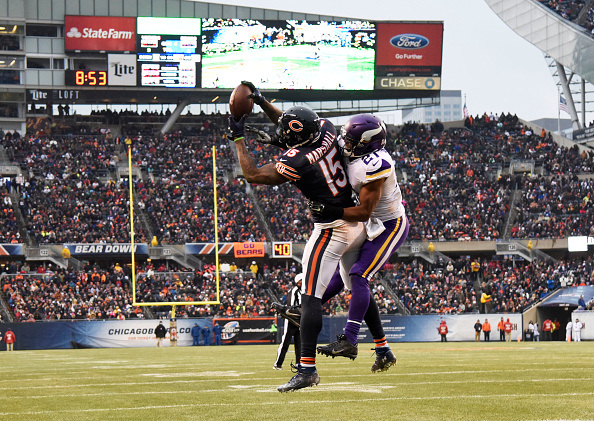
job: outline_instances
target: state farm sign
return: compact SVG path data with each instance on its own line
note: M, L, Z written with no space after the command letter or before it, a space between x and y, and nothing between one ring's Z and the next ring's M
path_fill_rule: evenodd
M136 41L136 19L127 17L108 17L86 16L65 16L65 49L68 51L76 50L87 51L135 51Z

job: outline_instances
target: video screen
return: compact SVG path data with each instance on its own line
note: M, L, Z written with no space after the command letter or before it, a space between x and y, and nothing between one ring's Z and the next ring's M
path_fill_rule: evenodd
M233 89L242 80L250 80L262 89L345 90L372 90L374 86L374 74L376 31L374 23L365 21L313 22L291 20L283 21L267 21L232 19L202 19L202 88Z
M198 36L178 35L145 35L138 36L137 56L139 69L139 86L157 86L185 88L195 88L199 80L200 51L199 50L200 40Z

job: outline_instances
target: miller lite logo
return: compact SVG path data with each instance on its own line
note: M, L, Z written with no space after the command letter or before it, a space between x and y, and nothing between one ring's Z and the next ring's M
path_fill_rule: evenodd
M296 120L291 120L288 124L289 128L293 131L295 132L299 132L303 130L303 125L300 121Z

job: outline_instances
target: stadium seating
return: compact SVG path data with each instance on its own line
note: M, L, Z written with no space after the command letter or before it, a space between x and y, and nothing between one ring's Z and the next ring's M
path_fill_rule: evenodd
M588 2L584 0L538 0L544 5L552 10L563 18L575 23L582 10ZM590 8L587 12L584 22L579 24L592 34L594 34L594 11Z
M466 128L444 129L413 123L390 129L387 147L396 163L405 204L411 220L410 241L470 241L509 238L561 238L571 235L594 235L592 203L594 154L558 146L547 133L534 133L511 114L485 114L466 120ZM166 119L167 115L116 113L99 116L113 123L125 120L127 135L134 137L133 162L141 171L134 183L137 208L147 216L148 226L135 220L136 241L145 242L154 234L164 245L214 241L212 146L217 148L219 241L306 241L313 228L304 198L289 182L279 186L256 186L250 191L242 178L236 178L237 162L232 144L225 137L225 115L187 116L194 123L162 137L146 122ZM33 244L88 242L129 242L128 184L117 178L117 164L127 158L121 140L106 135L106 131L79 126L69 135L35 133L31 136L3 138L3 146L10 161L20 164L25 181L17 185L14 178L2 186L1 243L20 242L21 229L26 229ZM519 312L563 284L592 281L592 259L557 263L514 263L494 257L486 260L478 284L470 276L468 259L454 259L452 271L445 262L432 266L415 260L387 266L379 275L389 283L372 283L372 291L382 313L398 313L399 299L412 314L485 311L476 297L486 290L494 296L489 311ZM93 271L11 274L2 283L4 296L18 319L141 317L143 313L132 306L130 279L113 268L100 268L108 281L91 281ZM248 272L224 274L221 280L221 305L180 307L179 316L222 316L247 317L273 314L264 284L279 297L284 297L298 268L287 269L279 266L267 268L257 279ZM160 270L140 268L138 282L139 299L149 301L214 301L213 267L196 272L179 267ZM250 149L259 166L273 161L281 150L249 141ZM348 309L350 295L343 292L323 308L326 315L340 314ZM534 173L515 174L510 172L512 162L519 159L534 162ZM156 315L168 315L169 307L154 309ZM265 128L265 117L258 114L253 120ZM21 226L14 209L20 209L25 225Z

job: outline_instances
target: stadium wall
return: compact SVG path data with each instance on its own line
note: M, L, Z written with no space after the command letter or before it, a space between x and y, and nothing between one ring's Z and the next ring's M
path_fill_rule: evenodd
M581 340L594 340L594 311L585 311L579 310L581 311L573 311L571 319L573 323L577 318L582 322L584 326L581 332Z
M159 320L114 320L112 321L67 321L0 324L2 334L9 328L16 334L15 350L93 348L156 347L154 330ZM491 340L498 340L496 326L501 317L509 318L513 325L512 340L516 341L519 333L523 331L521 314L467 314L459 315L381 316L388 342L430 342L441 341L437 329L441 320L445 320L449 328L448 341L474 341L474 331L473 326L478 318L482 324L487 317L492 327ZM270 343L269 327L273 319L269 318L255 319L216 319L223 328L223 343ZM192 346L191 330L196 322L200 328L205 326L213 327L213 319L177 319L177 346ZM347 319L343 317L326 317L319 338L319 343L328 343L342 332ZM363 325L359 337L360 342L366 343L374 342L365 324ZM279 323L278 339L281 337L284 323ZM163 345L170 346L170 337L168 333ZM164 324L169 331L170 321L164 320ZM5 344L1 343L0 350L5 350ZM236 334L240 341L232 339ZM204 343L201 337L200 344Z

